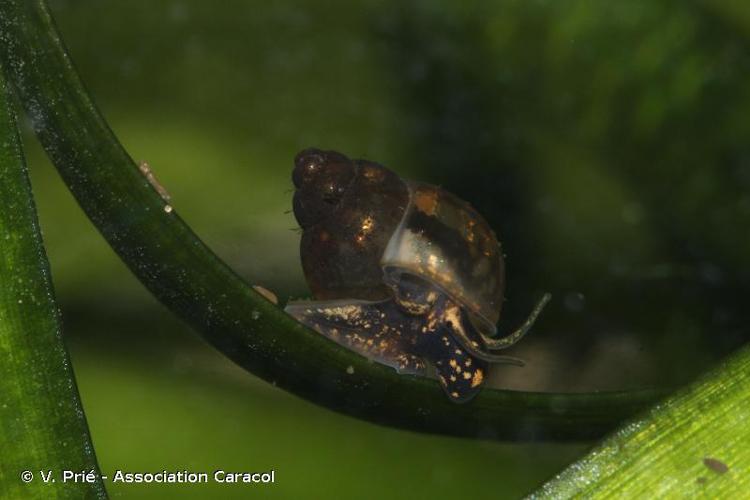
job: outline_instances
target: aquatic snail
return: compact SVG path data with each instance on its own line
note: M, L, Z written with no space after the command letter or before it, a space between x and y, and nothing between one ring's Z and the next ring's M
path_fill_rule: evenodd
M383 166L366 160L352 160L337 152L306 148L296 156L292 178L295 187L293 211L302 231L300 253L304 274L316 300L290 302L285 310L298 320L333 340L375 361L392 367L401 373L426 374L431 365L450 400L466 402L480 390L490 363L524 365L521 360L496 353L520 340L531 327L550 297L546 293L519 330L501 338L495 337L503 299L504 279L504 261L499 242L486 221L467 203L441 188L424 183L405 181Z

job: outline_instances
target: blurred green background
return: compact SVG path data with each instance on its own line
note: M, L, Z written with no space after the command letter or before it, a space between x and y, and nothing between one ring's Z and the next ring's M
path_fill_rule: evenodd
M521 321L543 290L555 296L534 331L513 353L527 360L526 368L498 368L492 383L508 389L578 391L681 385L750 338L747 301L750 277L750 5L740 1L505 1L469 6L440 1L303 1L50 1L73 59L105 116L135 160L148 160L182 218L241 275L276 292L282 300L308 295L299 263L289 177L295 152L311 145L381 162L406 177L441 185L472 203L497 230L507 255L507 301L499 329L507 331ZM143 486L107 484L112 497L145 498L222 496L408 498L432 495L512 499L528 492L585 451L587 444L506 444L427 436L373 426L315 407L255 379L212 350L147 294L87 221L32 138L27 134L29 164L73 362L102 470L277 470L275 486Z

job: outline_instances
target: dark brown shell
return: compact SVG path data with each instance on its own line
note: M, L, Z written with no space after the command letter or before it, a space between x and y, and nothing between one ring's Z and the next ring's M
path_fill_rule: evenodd
M428 184L405 182L388 169L372 162L349 159L339 153L305 150L297 158L294 176L296 188L294 212L304 231L301 244L302 265L313 294L318 300L345 299L377 300L387 298L404 274L415 275L444 291L465 309L482 333L494 335L502 303L504 280L504 265L499 243L485 220L467 203L443 189Z
M320 207L321 192L319 187L327 182L300 182L295 193L294 213L303 229L300 251L303 269L312 293L318 300L349 299L378 300L389 297L389 291L383 281L383 273L380 261L391 236L399 225L407 208L409 194L406 184L392 172L377 164L365 161L353 161L337 153L306 150L298 155L297 166L309 164L311 154L321 165L320 175L324 177L329 166L334 164L340 178L348 178L341 174L343 164L351 174L351 179L342 191L341 197L332 205L330 211L312 222L305 207ZM335 185L325 190L336 190L339 186ZM325 210L315 209L319 213Z

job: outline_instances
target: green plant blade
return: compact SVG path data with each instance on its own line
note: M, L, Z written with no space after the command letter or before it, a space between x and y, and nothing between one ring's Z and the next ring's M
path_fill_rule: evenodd
M750 347L746 347L701 379L625 426L534 494L530 498L568 498L581 496L599 498L737 498L746 496L750 490Z
M11 112L9 94L0 70L0 238L0 393L2 397L0 408L0 498L76 498L87 497L106 498L66 348L64 344L46 256L38 226L37 217L14 118ZM63 470L95 472L94 482L63 482ZM42 474L50 481L44 482Z
M652 391L569 395L516 392L486 389L469 404L459 405L449 402L435 380L401 375L343 348L298 323L252 289L209 250L152 187L117 140L85 90L65 50L44 1L2 0L0 4L0 29L5 42L1 55L8 65L13 82L46 151L84 211L129 268L155 296L221 352L252 373L284 389L325 407L377 423L420 431L452 435L516 440L537 438L576 440L595 438L610 430L616 423L651 404L660 395Z

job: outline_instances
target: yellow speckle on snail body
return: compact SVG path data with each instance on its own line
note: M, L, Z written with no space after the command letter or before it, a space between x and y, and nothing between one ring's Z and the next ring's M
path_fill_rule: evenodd
M471 387L474 388L480 385L483 381L483 372L481 369L477 369L474 373L471 383Z
M346 369L346 373L350 375L354 374L355 372L354 367L351 365L349 365Z
M449 364L451 367L455 372L460 373L462 372L462 368L461 367L456 360L457 359L450 359L449 362Z

